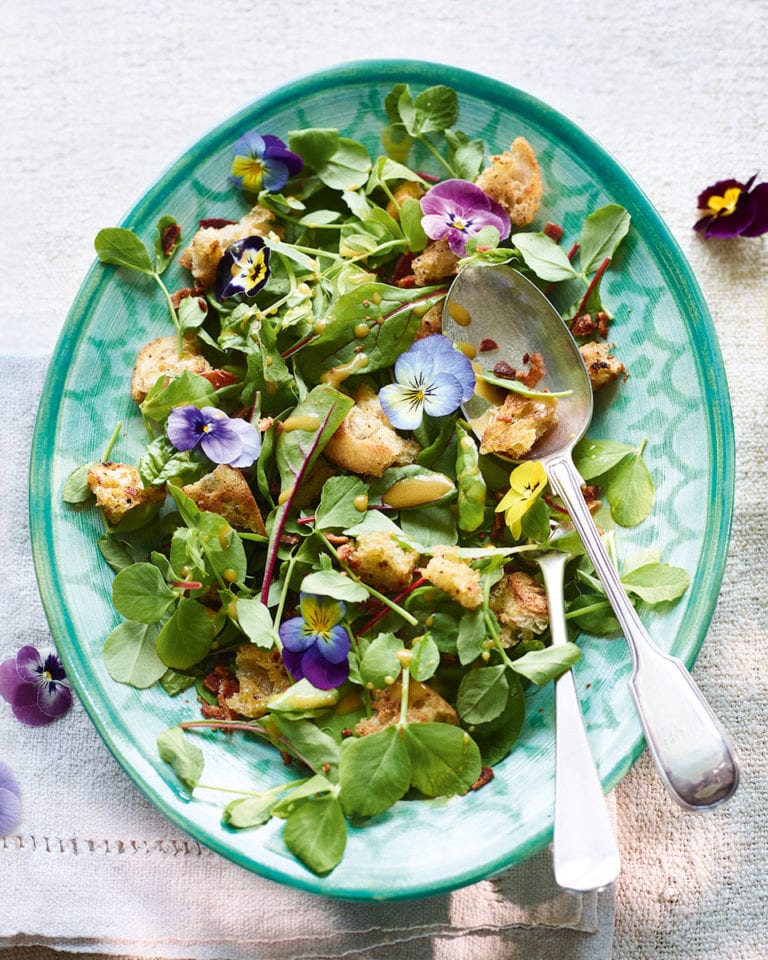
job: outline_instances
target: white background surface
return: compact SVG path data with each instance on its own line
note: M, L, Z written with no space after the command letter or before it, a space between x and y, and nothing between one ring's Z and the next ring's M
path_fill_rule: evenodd
M307 0L291 3L189 1L183 4L141 0L132 4L6 0L0 14L0 305L0 352L50 355L67 310L93 257L92 238L101 226L116 224L154 178L207 130L260 95L298 76L347 60L395 57L437 61L480 72L523 89L570 117L616 157L647 193L682 245L709 302L721 341L731 387L738 449L737 507L731 556L715 622L695 672L703 690L732 731L744 762L744 783L733 804L707 817L692 816L672 807L643 758L617 792L624 867L618 890L614 956L619 960L759 959L768 956L768 814L764 741L768 716L764 655L768 631L760 544L768 535L764 494L765 394L766 239L706 243L691 231L697 194L716 179L768 174L766 48L768 5L764 0L685 0L676 4L652 0L623 4L611 0L467 3L445 0L431 6L398 0Z

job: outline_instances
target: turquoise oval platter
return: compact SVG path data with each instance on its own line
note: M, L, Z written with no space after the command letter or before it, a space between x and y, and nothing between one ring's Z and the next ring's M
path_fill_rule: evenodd
M704 299L677 243L639 187L603 149L561 114L521 91L480 75L433 63L389 60L348 63L293 82L253 103L206 135L157 180L123 220L151 246L158 218L173 214L188 240L201 217L240 218L245 206L228 181L232 143L249 128L281 136L303 126L336 127L377 153L385 96L395 83L408 83L415 93L436 83L452 86L460 96L460 129L484 140L489 153L501 152L519 134L527 137L539 156L546 186L537 225L550 219L576 235L584 216L602 204L618 203L630 210L633 228L602 288L617 316L611 334L631 375L605 410L599 405L590 435L645 446L645 458L656 482L657 500L653 515L637 528L619 531L621 556L657 546L665 561L687 568L692 584L680 603L662 614L642 614L657 644L692 666L708 630L721 583L729 541L734 479L734 445L728 389L718 343ZM141 451L143 426L128 385L136 353L148 340L171 333L164 304L146 279L94 263L73 303L53 356L38 413L30 474L30 523L36 575L52 634L70 678L92 722L127 775L169 820L208 848L269 879L328 896L360 900L410 898L437 894L489 877L528 858L551 840L554 770L552 685L530 694L526 723L515 751L497 766L491 783L461 799L399 803L387 813L352 828L343 862L327 877L316 877L294 859L282 842L279 823L236 833L221 824L222 795L198 789L191 799L156 753L156 736L168 727L198 714L193 694L170 699L160 689L138 690L113 682L102 663L102 643L119 620L111 605L111 573L95 546L103 525L95 509L67 507L61 500L62 485L74 467L99 458L118 421L125 425L112 458L132 463ZM642 734L626 684L632 665L624 639L602 640L582 636L583 656L575 671L592 746L606 792L624 777L643 749ZM275 786L283 777L281 761L270 748L243 738L202 735L207 781L254 788ZM187 284L183 271L173 265L164 276L170 290Z

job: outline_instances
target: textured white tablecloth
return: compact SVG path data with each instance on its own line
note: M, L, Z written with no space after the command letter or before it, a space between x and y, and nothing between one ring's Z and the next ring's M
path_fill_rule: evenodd
M251 923L252 939L272 937L271 945L246 944L250 960L293 955L438 960L508 957L615 960L763 960L768 954L768 775L765 751L768 693L764 660L768 628L765 600L766 484L766 240L705 242L691 231L698 191L721 177L768 176L768 132L765 119L768 6L763 0L641 1L625 5L606 0L468 4L445 0L431 8L397 0L311 0L290 4L139 1L134 4L5 0L0 63L0 354L49 356L66 312L93 257L92 238L101 226L116 223L160 171L217 122L277 85L346 59L403 57L455 64L518 86L566 114L605 146L635 177L677 236L707 297L719 335L731 388L738 454L736 509L729 563L712 628L694 672L703 691L734 736L743 764L743 785L730 805L707 816L686 814L669 801L644 756L617 791L623 870L614 899L569 912L569 923L600 929L595 935L540 926L527 932L505 926L518 916L492 916L499 929L490 929L482 895L460 919L468 929L456 940L448 927L425 929L406 946L365 946L397 937L395 920L367 941L349 930L376 925L331 906L291 930ZM171 861L240 892L245 882L237 869L186 843L144 801L112 762L78 705L60 724L22 736L6 709L0 709L0 747L23 777L27 832L41 839L33 853L0 849L0 930L15 960L38 960L54 956L34 943L95 954L119 948L120 916L133 917L137 941L179 940L161 955L234 958L240 955L215 943L219 930L209 930L211 951L184 945L181 919L199 903L200 890L162 863ZM8 656L24 638L45 646L47 632L39 614L17 510L4 479L0 568L25 574L0 596L0 656ZM25 451L17 446L34 413L6 403L0 423L4 470L25 463ZM78 823L74 794L53 791L83 769L91 779L88 813ZM31 863L70 862L72 871L31 884L23 870L27 853ZM109 846L140 821L151 849ZM176 877L153 903L142 894L140 876ZM317 941L289 943L296 930ZM428 916L445 924L444 907ZM93 844L73 849L72 837Z

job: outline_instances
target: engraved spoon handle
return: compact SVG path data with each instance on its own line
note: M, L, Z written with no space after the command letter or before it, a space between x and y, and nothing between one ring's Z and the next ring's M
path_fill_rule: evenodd
M648 747L660 776L671 795L680 805L690 810L710 809L730 798L736 790L739 779L739 767L730 740L682 662L657 648L643 626L602 543L599 533L581 492L583 480L568 456L553 456L544 462L550 483L563 502L603 585L629 646L633 662L630 688L643 728Z

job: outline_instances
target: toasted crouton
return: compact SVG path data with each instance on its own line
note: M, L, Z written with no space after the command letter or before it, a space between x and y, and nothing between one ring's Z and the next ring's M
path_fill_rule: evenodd
M507 456L513 459L523 456L529 452L539 438L555 425L557 421L556 411L557 401L556 397L534 399L510 392L502 405L493 412L493 416L483 432L480 449L481 454L493 453Z
M180 357L178 350L178 339L175 335L157 339L144 346L137 356L132 376L131 384L132 396L139 403L143 401L158 379L164 375L171 377L187 370L202 375L214 369L202 354L199 342L194 336L184 338L182 342L182 352Z
M542 194L542 184L540 168L532 147L524 137L517 137L508 150L499 155L491 156L491 165L481 172L475 182L486 194L501 205L508 213L512 224L522 227L530 224L538 211Z
M226 706L242 716L255 719L264 715L268 710L268 702L270 697L287 689L292 682L284 667L279 652L262 648L248 642L238 648L234 667L240 690L227 698L225 702Z
M492 588L490 596L490 607L495 612L502 627L501 640L504 646L511 646L521 640L529 640L533 635L542 633L549 623L548 605L545 589L528 573L518 571L506 575Z
M193 500L201 510L216 513L222 516L236 529L252 531L265 537L266 531L261 513L250 488L240 470L227 465L222 464L196 482L186 485L182 489L186 496Z
M442 239L429 243L423 252L413 260L411 266L418 286L427 286L454 275L458 272L459 257L451 251L447 239Z
M225 250L236 241L251 236L266 236L270 231L274 217L270 210L256 204L239 222L221 227L203 227L196 232L189 246L180 254L179 263L190 271L201 288L209 289L214 286L218 264Z
M389 467L413 462L419 449L413 442L404 440L389 423L376 394L370 387L362 387L356 393L354 406L325 446L324 454L331 462L353 473L379 477Z
M344 545L339 552L344 561L362 581L386 593L398 593L411 585L413 572L420 558L417 552L397 543L390 533L382 531L359 535L353 544Z
M593 341L580 346L579 349L586 365L593 391L594 392L626 373L626 367L611 354L609 343Z
M143 505L162 502L166 497L165 485L144 487L138 471L130 465L108 461L94 464L87 476L88 486L96 498L97 506L102 509L109 524L114 527L121 522L129 512Z
M454 547L437 546L426 566L420 571L423 577L434 585L448 594L466 609L475 609L482 604L483 596L480 584L480 573L459 557Z
M453 707L435 691L425 684L411 679L409 683L407 717L408 722L440 722L458 725L458 717ZM364 736L378 731L399 721L401 697L401 684L397 682L383 690L375 690L372 695L373 715L358 722L355 727L355 733L359 736Z
M442 324L443 302L442 301L432 306L424 315L421 320L415 336L416 340L422 339L428 336L442 333Z

